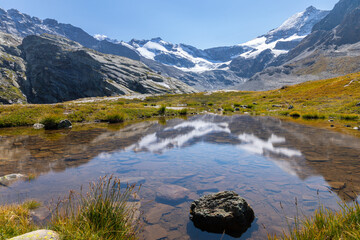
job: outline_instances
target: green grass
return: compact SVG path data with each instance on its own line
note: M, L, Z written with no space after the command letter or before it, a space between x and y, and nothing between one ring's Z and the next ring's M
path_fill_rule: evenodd
M333 239L340 240L338 239L347 240L356 240L360 239L360 207L358 203L348 204L342 203L344 204L340 204L341 210L337 212L321 207L315 211L314 216L300 220L297 218L298 223L295 228L291 229L290 233L283 233L282 236L268 236L268 239L272 239L275 240L279 239L288 240L316 240Z
M139 210L136 204L130 204L129 200L136 200L137 192L135 186L128 186L124 189L120 188L120 180L111 176L99 178L99 181L90 183L87 193L82 190L79 192L71 191L67 198L58 202L55 208L55 213L47 228L55 231L60 234L62 240L105 240L109 239L118 240L127 240L138 239L138 235L141 228L140 217L136 217L136 212ZM32 223L31 218L30 211L40 207L40 203L32 200L21 204L6 205L0 206L0 240L6 239L20 235L39 229L39 227Z
M314 120L319 119L323 119L327 118L323 115L316 113L306 113L302 115L302 118L305 119L309 120L316 119Z
M55 216L51 223L51 229L59 233L63 239L75 240L79 239L100 239L121 239L125 240L138 239L138 235L140 228L139 219L135 219L136 207L130 207L128 204L129 199L136 193L134 190L135 186L129 186L124 189L120 189L120 180L112 177L105 177L96 182L90 183L88 192L83 192L82 190L78 193L72 191L66 201L60 203L57 207Z
M32 210L40 206L37 202L33 201L29 201L22 204L14 204L10 205L0 206L0 240L6 239L27 233L38 229L38 227L32 223L30 214L30 210Z
M163 105L159 108L158 113L160 115L165 115L166 110L166 106L164 105Z
M296 111L292 111L294 112L289 113L289 116L293 118L298 118L302 115L298 112Z
M103 121L105 121L111 123L119 123L124 122L126 117L125 118L125 114L121 113L114 112L116 113L108 113L104 116L106 117L101 119Z
M45 129L57 129L59 124L61 120L61 117L57 116L59 115L52 114L44 117L44 118L39 122L45 126Z
M0 127L7 127L30 126L43 120L44 116L51 115L55 118L68 119L73 123L95 122L99 121L106 122L128 121L147 118L185 115L185 111L173 110L167 106L180 107L187 106L186 114L207 112L220 113L217 109L224 109L223 113L229 115L247 113L251 115L262 115L293 119L298 118L289 114L295 112L302 117L295 121L310 120L320 120L331 117L334 119L334 131L343 126L340 121L360 121L360 108L355 105L360 102L360 72L336 78L308 82L275 90L260 92L247 92L243 91L184 94L170 94L148 97L144 100L138 99L124 99L110 100L106 98L99 98L95 101L89 102L79 102L75 101L52 105L34 105L30 104L24 105L18 105L0 106ZM329 125L327 121L322 122L325 127ZM306 121L307 124L314 121ZM291 104L292 110L288 109ZM233 110L239 108L238 112ZM272 107L275 105L280 107Z

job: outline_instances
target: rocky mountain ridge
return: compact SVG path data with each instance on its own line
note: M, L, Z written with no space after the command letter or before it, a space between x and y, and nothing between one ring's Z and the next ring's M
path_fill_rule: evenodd
M286 54L279 58L269 67L263 71L258 73L247 82L239 86L239 89L254 90L270 89L280 87L284 85L290 85L306 81L335 77L351 73L360 71L360 0L340 0L328 15L315 25L311 33L300 42L298 46L291 50Z
M155 71L162 72L164 76L176 78L200 90L210 90L226 88L231 88L236 85L241 84L256 73L261 71L274 61L279 55L284 54L297 45L310 31L313 25L320 21L329 12L310 7L303 12L296 14L283 23L279 28L272 30L266 34L246 43L227 47L219 47L202 50L186 44L173 44L165 41L160 38L156 38L149 40L133 40L128 43L109 39L101 35L91 36L81 29L68 24L63 24L51 19L40 20L13 9L6 11L0 9L0 31L23 37L30 35L37 35L45 33L58 35L80 43L84 46L104 53L108 53L126 57L144 62L148 66Z
M187 93L196 92L194 89L175 79L159 75L142 63L131 59L114 55L105 54L84 47L80 44L63 37L47 34L39 36L31 35L22 39L9 34L0 33L0 52L1 50L0 72L2 76L0 80L0 101L4 103L24 102L37 103L54 103L88 97L110 96L140 93L156 94L167 93Z

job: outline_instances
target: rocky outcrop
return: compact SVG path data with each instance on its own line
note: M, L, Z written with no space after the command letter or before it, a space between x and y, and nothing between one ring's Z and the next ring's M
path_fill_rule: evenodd
M0 103L5 104L17 103L21 103L26 102L26 98L19 88L20 88L20 84L26 82L26 78L25 73L26 69L24 60L20 57L21 51L17 48L21 43L21 38L9 34L1 33L0 31Z
M31 36L26 37L20 46L20 39L7 34L2 34L3 38L12 38L14 43L10 46L0 45L0 50L5 52L0 61L0 74L3 76L0 81L0 102L7 103L21 102L40 103L54 103L88 97L95 97L142 93L152 94L173 93L188 93L195 92L194 89L175 79L157 74L141 62L114 55L103 54L84 47L80 44L65 38L53 35ZM2 42L12 42L7 39Z
M190 217L196 227L209 232L220 233L226 232L225 233L235 237L240 237L251 225L255 217L252 208L248 205L246 201L233 191L226 191L208 195L202 197L191 204L190 213L191 217Z

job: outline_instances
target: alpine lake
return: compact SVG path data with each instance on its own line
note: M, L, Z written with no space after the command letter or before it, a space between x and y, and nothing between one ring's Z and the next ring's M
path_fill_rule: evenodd
M44 206L50 205L55 200L66 196L71 189L77 190L102 176L111 175L120 178L123 183L136 184L140 186L138 203L140 207L142 227L140 239L235 239L227 235L208 233L195 228L189 217L189 209L192 201L204 195L221 191L231 190L244 197L254 210L256 218L247 231L239 239L266 239L268 234L280 234L290 226L294 216L311 216L320 204L335 210L340 209L338 202L344 200L349 202L357 199L360 188L360 139L352 136L269 117L202 115L197 115L184 119L177 119L148 121L99 127L95 124L83 130L39 130L26 133L9 134L5 131L0 132L0 176L17 173L38 176L30 181L17 181L8 186L0 186L0 204L17 203L31 198L42 202Z

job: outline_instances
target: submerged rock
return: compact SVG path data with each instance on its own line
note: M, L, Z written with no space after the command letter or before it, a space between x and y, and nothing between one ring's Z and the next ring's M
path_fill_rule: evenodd
M168 185L163 185L157 189L157 193L156 197L158 201L168 203L180 203L185 201L190 198L191 198L190 195L191 193L189 189L176 185L166 184Z
M49 230L38 230L26 234L9 239L10 240L59 240L60 238L59 234L56 233L56 232Z
M224 232L229 235L235 237L240 237L251 225L255 217L254 212L245 200L236 193L232 191L226 191L204 196L192 203L190 211L190 218L194 223L194 225L202 230L215 233L222 233Z

